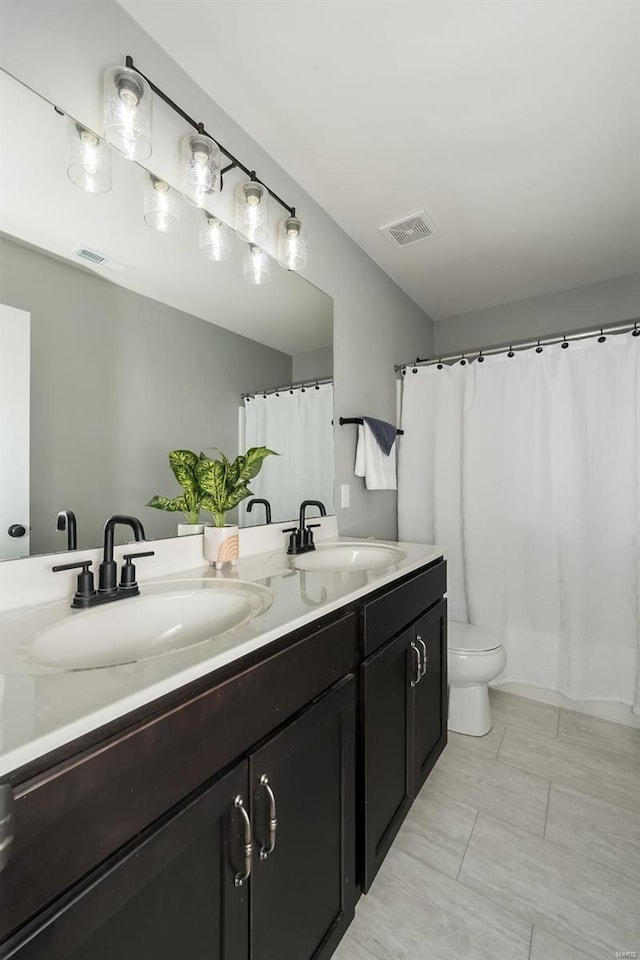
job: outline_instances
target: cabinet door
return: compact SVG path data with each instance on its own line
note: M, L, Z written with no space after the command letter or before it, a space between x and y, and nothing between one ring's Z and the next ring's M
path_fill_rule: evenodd
M244 817L234 805L235 796L241 795L248 806L247 763L240 765L181 809L142 836L114 861L109 863L46 915L17 937L0 954L25 960L222 960L241 960L248 957L248 901L247 884L235 886L236 873L243 870Z
M421 650L426 649L426 664L421 680L414 688L414 724L416 792L420 789L447 742L447 600L442 600L414 624L415 640Z
M361 667L361 688L360 720L363 737L363 794L360 805L363 836L361 846L364 864L363 891L367 892L378 869L381 864L411 805L414 788L414 766L412 736L413 726L413 682L416 676L416 652L411 646L413 632L410 628L366 660Z
M250 960L307 960L330 957L355 912L355 681L349 676L250 757L250 767L255 847L251 883Z

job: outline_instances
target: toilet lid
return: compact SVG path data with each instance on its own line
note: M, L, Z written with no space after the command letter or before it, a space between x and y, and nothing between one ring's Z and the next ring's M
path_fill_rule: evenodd
M494 633L481 627L455 621L448 621L448 649L469 652L486 652L496 649L500 646L500 641Z

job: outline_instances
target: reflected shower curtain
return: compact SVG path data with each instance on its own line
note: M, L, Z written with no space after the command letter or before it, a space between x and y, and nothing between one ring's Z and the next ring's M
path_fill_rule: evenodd
M296 388L291 394L287 388L278 394L258 395L245 401L245 448L264 445L281 455L267 458L261 472L249 485L256 497L264 497L270 501L274 522L293 519L301 501L305 499L316 499L324 502L328 514L334 513L334 460L332 419L333 415L333 384L306 387L305 391ZM243 524L263 523L265 518L261 510L244 516Z
M619 701L640 712L639 676L640 614L640 339L626 334L608 337L605 343L589 340L547 347L539 354L533 350L485 358L485 363L423 368L404 377L402 424L405 434L399 448L399 538L440 544L449 548L449 617L495 630L506 648L507 666L501 679L526 683L558 691L571 699Z

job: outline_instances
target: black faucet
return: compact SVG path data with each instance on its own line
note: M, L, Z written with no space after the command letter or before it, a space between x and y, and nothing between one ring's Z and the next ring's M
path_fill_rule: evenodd
M272 519L271 506L268 500L263 498L252 498L248 503L246 509L248 513L252 512L253 506L257 504L263 504L265 508L266 524L272 524Z
M59 512L57 516L56 527L58 531L67 531L67 548L69 552L77 549L77 524L76 517L73 511L69 510L64 510Z
M78 576L77 589L71 605L76 608L85 608L138 595L139 591L133 560L154 555L154 551L124 554L123 558L125 562L122 567L120 583L117 585L117 565L113 558L114 542L114 532L116 525L129 526L133 531L136 542L144 541L145 535L142 523L135 517L115 515L107 520L104 529L104 540L103 559L99 566L98 591L95 590L93 574L89 569L92 565L92 560L53 566L53 572L75 569L82 570Z
M315 550L314 537L312 529L321 525L318 524L306 524L306 511L307 507L314 506L318 508L321 516L326 516L326 510L322 501L312 500L305 500L300 504L299 527L297 528L293 527L284 529L283 532L291 534L288 547L287 553L295 555Z

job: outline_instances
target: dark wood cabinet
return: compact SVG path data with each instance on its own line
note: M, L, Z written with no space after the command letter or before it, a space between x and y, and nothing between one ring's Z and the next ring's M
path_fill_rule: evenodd
M38 918L37 924L0 948L0 956L27 960L174 960L178 956L194 960L322 960L329 957L352 919L355 911L355 682L352 675L342 681L220 779L155 824L128 847Z
M412 753L413 701L411 683L414 668L411 644L412 630L402 634L365 661L361 668L360 680L362 748L362 814L360 826L362 837L364 892L368 889L410 807L414 792L414 767Z
M414 761L416 793L420 790L446 743L447 733L447 600L441 600L416 622L414 629L416 643L424 654L424 668L420 681L414 688Z
M360 670L360 716L361 770L359 847L362 852L360 878L363 891L367 892L417 794L446 744L447 736L447 645L446 600L441 599L407 629L379 649L362 663ZM403 616L401 608L395 612L396 619Z
M38 918L38 923L0 950L0 956L26 960L138 960L174 960L178 957L213 960L239 960L248 956L248 887L235 885L235 874L243 868L243 818L233 802L237 795L248 799L247 763L243 763L144 834L92 877Z
M352 677L333 690L250 757L254 831L257 847L251 880L251 960L304 960L330 956L353 917L356 899L355 840L355 684ZM269 824L274 811L278 824L270 831Z

